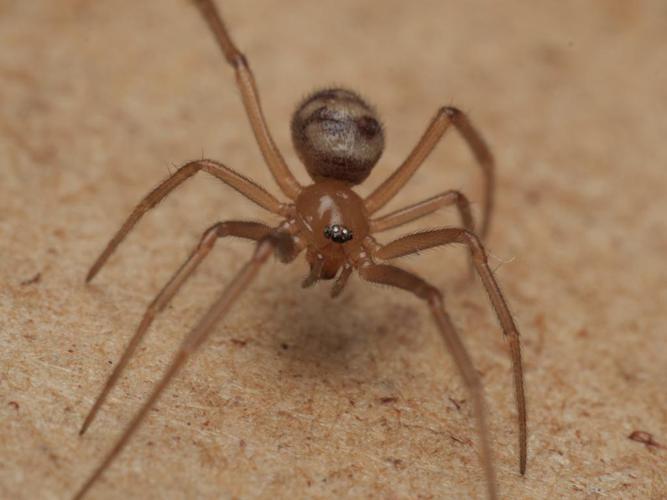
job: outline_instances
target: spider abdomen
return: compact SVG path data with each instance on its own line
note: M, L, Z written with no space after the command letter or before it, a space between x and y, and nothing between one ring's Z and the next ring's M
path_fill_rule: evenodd
M293 143L298 154L312 178L318 180L329 178L356 185L366 179L381 156L384 146L384 133L375 110L354 92L339 88L331 88L315 92L302 101L293 116L291 126Z

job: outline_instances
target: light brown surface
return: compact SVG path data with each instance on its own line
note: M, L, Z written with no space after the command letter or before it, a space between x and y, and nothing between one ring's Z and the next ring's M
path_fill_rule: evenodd
M507 349L479 284L465 285L466 262L462 250L433 251L404 263L446 290L448 305L484 378L502 495L506 498L667 498L667 448L648 447L626 437L642 429L667 446L666 252L667 6L664 1L517 2L386 2L228 1L221 5L237 42L250 58L277 141L301 180L307 179L289 144L288 120L295 102L312 88L336 82L361 91L382 111L389 148L361 193L366 194L402 160L439 104L456 104L470 113L495 150L499 167L498 205L488 247L523 335L530 428L528 472L518 477L514 402ZM205 155L224 161L277 193L250 134L232 78L196 10L185 1L4 1L0 10L0 498L66 498L75 491L143 399L180 340L251 250L246 242L224 242L153 328L143 348L84 439L77 436L78 427L150 300L210 223L231 218L274 220L210 177L197 177L145 219L90 286L82 284L88 267L139 198L182 162ZM95 489L91 498L340 498L480 498L484 491L468 397L422 303L397 291L370 287L355 278L337 302L328 298L328 284L307 291L298 287L307 267L301 259L289 268L273 262L161 401L137 435ZM452 188L462 188L478 201L479 176L459 138L448 137L390 208ZM404 230L455 223L453 209Z

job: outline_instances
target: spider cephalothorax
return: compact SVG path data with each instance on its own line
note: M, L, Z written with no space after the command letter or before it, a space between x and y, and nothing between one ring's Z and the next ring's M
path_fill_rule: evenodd
M296 151L313 179L331 178L355 184L363 183L382 154L384 146L384 133L376 112L358 95L352 91L340 88L330 88L315 92L301 102L293 116L291 124L292 138Z
M294 114L291 125L294 146L314 182L306 186L301 185L291 171L273 140L262 111L254 78L246 59L232 41L212 0L197 0L198 4L227 61L233 68L251 126L268 167L288 201L282 202L260 186L221 163L211 160L195 160L184 165L147 195L137 206L90 269L86 281L91 280L142 216L184 181L201 171L208 173L283 220L276 226L246 221L221 221L207 229L190 255L149 305L141 322L86 418L80 432L85 432L147 332L156 315L162 311L222 237L236 237L255 241L255 251L193 329L188 333L164 375L116 443L76 495L77 500L85 494L120 452L154 405L163 391L189 358L209 337L218 323L272 255L287 264L303 252L310 265L310 273L301 285L307 287L323 280L336 279L331 290L332 298L340 294L354 269L367 282L386 285L410 292L426 304L468 390L478 426L482 462L489 498L497 498L496 482L483 398L482 382L459 335L445 308L443 297L436 287L416 274L388 263L394 259L430 248L453 244L464 244L472 256L471 260L486 290L509 344L512 359L519 431L519 471L525 473L527 454L527 425L519 335L511 313L490 268L482 242L488 228L493 203L494 171L493 158L484 141L462 112L452 107L440 108L417 144L401 165L365 199L352 188L367 178L383 151L384 133L375 111L355 93L345 89L331 88L316 92L302 102ZM458 130L472 151L485 176L480 237L476 232L468 200L462 192L449 190L380 217L374 215L397 194L421 165L450 126ZM374 235L420 218L446 206L456 206L463 226L413 233L385 244L375 241Z

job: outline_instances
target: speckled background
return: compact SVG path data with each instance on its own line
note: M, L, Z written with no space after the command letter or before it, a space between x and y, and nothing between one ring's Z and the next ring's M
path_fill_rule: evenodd
M494 267L523 334L530 430L528 472L522 479L517 472L516 428L509 359L505 343L479 283L467 284L463 249L432 251L404 263L441 287L484 381L503 498L667 498L667 264L667 146L667 4L663 1L604 0L547 2L348 0L336 2L220 0L235 39L252 61L273 135L301 180L307 179L290 146L288 122L294 104L312 88L338 82L358 90L381 110L389 144L381 163L360 192L366 195L402 161L439 105L454 104L469 112L495 150L499 176L497 213L488 243ZM186 1L0 0L0 497L10 499L65 499L78 488L159 376L175 347L252 249L246 242L223 242L156 324L87 436L78 438L78 427L150 300L212 222L233 218L276 221L209 176L196 177L145 219L89 287L82 282L88 267L139 198L186 160L207 156L219 159L278 193L254 143L232 77L196 10ZM465 389L422 303L400 291L371 287L355 278L338 301L329 300L327 283L306 291L298 286L307 268L302 259L288 268L273 262L156 406L142 428L93 491L90 498L484 498L472 413ZM391 205L392 209L449 188L463 188L479 206L479 174L461 140L451 135ZM445 211L380 239L384 242L403 231L456 223L453 211ZM656 444L646 445L627 438L635 430L651 433Z

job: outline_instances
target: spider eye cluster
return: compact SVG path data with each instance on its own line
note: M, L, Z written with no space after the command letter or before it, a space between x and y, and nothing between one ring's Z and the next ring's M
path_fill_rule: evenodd
M324 232L325 237L337 243L344 243L353 239L353 235L352 231L342 225L334 224L334 225L325 227Z
M293 116L291 125L293 141L296 151L313 179L331 178L357 185L366 179L382 154L384 147L384 132L375 110L358 95L351 91L339 88L330 88L315 92L304 100L298 107Z

